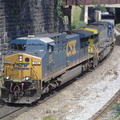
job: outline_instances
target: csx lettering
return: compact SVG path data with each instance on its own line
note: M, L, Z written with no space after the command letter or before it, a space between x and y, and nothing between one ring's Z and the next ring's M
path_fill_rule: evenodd
M28 70L30 69L26 67L30 64L28 63L14 63L13 66L14 69L24 70Z
M53 56L51 55L49 55L49 63L52 63L53 61Z
M66 48L66 52L67 56L70 56L76 54L76 40L75 40L68 42Z

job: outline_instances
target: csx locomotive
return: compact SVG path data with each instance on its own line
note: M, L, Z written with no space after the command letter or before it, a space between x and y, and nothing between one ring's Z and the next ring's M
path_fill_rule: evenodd
M97 66L100 61L106 57L109 52L113 49L115 41L114 32L114 27L111 23L107 22L96 22L81 28L73 29L70 34L65 33L51 34L44 34L35 36L31 35L27 37L18 38L10 42L10 49L4 58L4 83L2 87L2 98L5 102L10 103L23 103L30 104L40 98L42 94L46 93L55 88L63 84L76 76L77 76L83 72L93 68Z

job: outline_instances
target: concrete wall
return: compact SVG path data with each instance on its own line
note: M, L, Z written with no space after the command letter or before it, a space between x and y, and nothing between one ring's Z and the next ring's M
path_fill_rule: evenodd
M51 33L56 32L60 32L64 31L62 20L58 17L56 9L57 4L57 0L0 0L0 44L6 43L18 37L26 36L29 34L36 34L47 33L47 32ZM0 59L1 57L1 51L2 47L0 47Z
M113 12L115 15L115 24L116 24L120 23L120 19L119 15L120 15L119 13L120 9L120 4L108 5L107 3L105 6L106 8L109 13ZM93 17L93 12L94 14L93 9L95 6L93 5L86 5L85 8L84 21L87 25L88 24L90 19ZM90 23L93 22L92 19Z

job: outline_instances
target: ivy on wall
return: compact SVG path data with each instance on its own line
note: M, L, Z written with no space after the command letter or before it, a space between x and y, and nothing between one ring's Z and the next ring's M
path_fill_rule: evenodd
M57 5L56 10L59 17L59 18L63 18L63 15L61 7L62 2L63 1L59 0L57 1Z
M99 9L100 10L102 11L100 12L106 12L107 11L105 7L105 5L98 4L98 0L93 0L93 5L95 5L95 7Z

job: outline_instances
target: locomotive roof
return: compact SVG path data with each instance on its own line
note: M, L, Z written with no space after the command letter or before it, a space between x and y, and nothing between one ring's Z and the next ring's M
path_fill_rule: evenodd
M102 21L99 21L95 22L87 26L88 28L92 28L98 30L98 32L99 32L105 28L109 23L109 22Z
M10 42L13 43L14 43L14 42L18 44L29 44L34 43L39 44L40 42L41 41L45 43L51 43L55 41L50 38L46 37L20 37L22 38L18 38Z
M38 35L34 36L36 37L51 37L49 38L57 36L66 35L65 31L64 33L54 33L50 34L50 33Z
M86 27L82 27L82 28L73 29L72 32L75 33L79 34L80 38L82 38L94 35L94 34L98 34L98 31L95 29Z
M95 22L87 26L75 29L72 30L73 33L75 33L79 34L80 38L88 37L94 35L94 34L98 34L101 30L105 29L108 24L111 24L108 22L102 21L98 21L96 22Z

